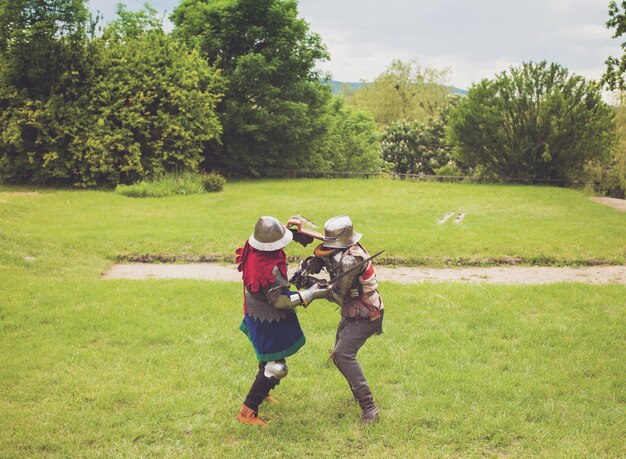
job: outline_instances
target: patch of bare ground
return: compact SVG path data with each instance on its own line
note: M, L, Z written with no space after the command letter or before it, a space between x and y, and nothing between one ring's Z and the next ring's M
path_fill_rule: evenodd
M38 192L0 192L0 203L4 203L8 202L6 198L14 196L38 196L41 194Z
M592 201L596 202L612 207L621 212L626 212L626 200L624 199L613 198L605 197L589 197Z
M569 282L592 284L619 284L626 285L626 266L592 266L576 268L570 267L521 267L517 266L482 268L478 267L460 268L428 268L392 267L378 266L376 269L379 280L401 283L450 282L529 285ZM193 279L215 281L241 281L241 275L234 264L204 263L182 264L153 264L138 263L134 264L115 264L108 272L103 275L103 279L130 279L134 280L157 279Z

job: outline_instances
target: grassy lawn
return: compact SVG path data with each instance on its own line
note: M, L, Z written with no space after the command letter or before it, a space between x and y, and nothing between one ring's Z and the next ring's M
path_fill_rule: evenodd
M250 234L258 216L270 214L284 221L293 214L302 214L320 225L333 216L348 212L355 223L355 229L363 233L365 246L372 249L384 248L387 256L417 260L431 259L433 266L445 258L497 257L550 258L559 260L602 259L623 263L626 259L626 214L590 201L580 192L560 188L487 185L414 183L380 180L298 180L243 182L228 184L223 192L215 194L152 199L133 199L107 192L89 191L43 191L38 197L0 193L0 227L0 264L23 265L25 256L38 257L37 270L65 270L65 257L80 259L89 276L93 276L106 265L94 261L111 259L120 254L154 253L231 255ZM463 212L467 214L462 224L438 224L438 220L447 212ZM293 246L289 248L289 254L304 255L311 250Z
M289 360L290 375L274 392L281 403L260 408L272 421L266 430L236 424L235 416L256 371L253 353L245 336L236 329L241 318L241 285L195 281L103 281L98 278L120 253L229 254L248 237L258 216L268 214L284 219L298 212L321 224L330 216L349 212L367 247L399 257L552 257L564 260L599 258L623 262L626 256L625 215L588 201L582 193L555 188L404 183L378 180L305 180L230 183L220 194L156 199L129 199L111 192L39 190L39 195L15 194L16 188L0 188L0 457L150 456L191 457L622 457L626 456L626 286L590 286L570 284L530 287L442 284L404 286L386 282L380 287L386 304L385 333L368 341L360 357L381 410L381 422L365 428L358 423L359 413L339 372L326 364L338 317L333 305L319 301L299 313L308 344ZM468 214L462 225L438 225L437 220L450 211ZM304 255L308 250L289 247L289 252Z
M290 374L274 392L281 404L261 407L261 413L273 420L265 431L236 424L235 415L255 374L255 360L246 338L236 329L241 316L240 285L233 283L205 283L197 281L93 281L87 282L30 280L24 285L15 277L3 289L0 370L0 455L7 457L48 455L71 456L128 456L281 457L321 456L407 457L460 456L623 457L625 434L625 288L560 285L534 288L454 285L381 286L387 308L383 335L370 340L361 352L362 362L382 412L380 424L363 428L345 382L334 368L325 366L338 318L333 306L319 301L299 315L308 340L302 351L289 359Z

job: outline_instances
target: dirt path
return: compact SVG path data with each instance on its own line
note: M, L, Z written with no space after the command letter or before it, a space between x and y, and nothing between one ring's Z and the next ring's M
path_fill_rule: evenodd
M626 200L624 199L613 198L603 197L591 197L590 199L593 201L612 207L616 209L621 212L626 212Z
M592 284L619 284L626 285L626 266L602 266L598 267L573 268L565 267L511 267L440 269L434 268L376 267L378 280L402 283L447 282L483 283L498 284L544 284L560 282L572 282ZM195 264L116 264L102 278L107 279L132 279L136 280L153 279L194 279L218 281L241 281L241 275L234 264L228 265L209 263L199 263Z

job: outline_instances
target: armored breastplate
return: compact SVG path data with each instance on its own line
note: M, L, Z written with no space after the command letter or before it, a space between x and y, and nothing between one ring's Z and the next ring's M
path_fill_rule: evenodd
M325 267L331 279L337 276L341 272L340 265L340 261L343 254L345 253L341 251L337 251L336 253L330 256L324 258Z
M347 255L350 256L349 251L339 250L334 254L325 258L324 260L326 269L330 276L331 280L344 271L348 267L342 262L342 258ZM363 292L357 275L350 285L348 290L346 292L345 300L358 298Z

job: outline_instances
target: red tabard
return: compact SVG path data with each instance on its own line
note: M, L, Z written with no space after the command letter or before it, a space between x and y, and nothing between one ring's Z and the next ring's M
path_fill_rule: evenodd
M236 263L238 263L238 271L243 273L242 276L244 286L253 292L257 292L263 288L274 283L275 279L272 273L273 269L276 265L284 278L287 278L287 265L285 252L281 249L273 251L261 251L254 248L246 241L245 246L236 250Z

